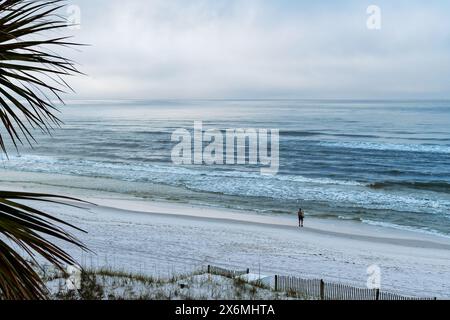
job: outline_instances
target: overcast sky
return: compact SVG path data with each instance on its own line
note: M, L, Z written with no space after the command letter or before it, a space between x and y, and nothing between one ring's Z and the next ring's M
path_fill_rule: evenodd
M419 1L409 0L367 1L235 0L79 0L68 2L81 8L81 30L72 30L77 41L91 44L80 52L71 53L80 64L80 69L89 76L70 79L79 98L127 98L148 99L171 98L372 98L376 99L395 98L450 98L450 0ZM366 23L369 15L365 12L372 3L381 8L381 30L368 30Z

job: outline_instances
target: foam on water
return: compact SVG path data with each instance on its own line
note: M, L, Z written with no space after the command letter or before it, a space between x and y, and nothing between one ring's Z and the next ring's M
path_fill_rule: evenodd
M280 175L273 177L260 175L256 172L251 172L216 170L204 170L204 167L182 167L158 164L138 163L118 163L87 160L57 158L45 156L31 155L17 157L11 157L10 161L4 163L4 167L8 169L37 172L82 175L80 176L109 178L128 181L160 183L175 186L180 186L195 191L216 193L233 196L259 197L270 198L277 200L328 201L338 206L363 207L369 209L404 211L412 213L422 213L448 215L450 211L450 200L444 200L434 195L429 194L425 197L420 197L406 193L377 190L373 190L364 184L352 181L343 181L320 178L316 179L299 176L285 175Z
M442 236L450 239L450 235L444 234L441 233L434 230L418 226L414 227L385 222L368 220L363 218L362 222L370 225L383 227L408 231L416 232L420 232L426 234L437 236Z
M450 146L444 145L432 145L410 144L381 143L370 142L356 141L341 141L337 142L326 141L318 143L322 146L338 148L359 149L373 150L382 151L394 151L409 152L432 153L437 153L450 154Z

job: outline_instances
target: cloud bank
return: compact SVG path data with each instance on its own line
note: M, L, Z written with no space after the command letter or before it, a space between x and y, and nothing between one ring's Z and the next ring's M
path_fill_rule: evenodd
M450 70L450 20L445 12L450 12L446 1L378 1L377 5L381 8L382 28L378 31L367 29L367 7L374 3L363 1L343 1L338 4L330 1L316 1L312 4L305 1L223 0L130 0L126 1L110 0L70 1L81 8L81 30L73 31L76 40L92 45L71 56L80 63L80 69L89 76L71 80L80 98L112 98L149 99L172 98L402 98L449 98Z

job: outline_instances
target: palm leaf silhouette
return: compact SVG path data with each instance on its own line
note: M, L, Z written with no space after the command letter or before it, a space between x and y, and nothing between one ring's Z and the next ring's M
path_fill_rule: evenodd
M70 88L63 78L69 75L79 74L73 62L53 52L53 48L77 45L64 36L47 37L47 34L54 34L68 26L66 19L57 14L66 3L62 0L0 0L0 119L4 130L0 130L0 152L7 154L6 138L10 140L16 149L24 143L33 144L33 131L38 130L47 134L55 127L59 126L61 122L56 115L57 109L54 101L63 102L60 95ZM49 238L59 239L86 250L84 245L62 227L77 228L42 211L32 208L28 201L55 202L74 199L45 194L0 191L0 299L45 299L47 295L46 288L30 260L35 261L37 254L63 271L65 264L76 264L73 258L59 247L51 242Z

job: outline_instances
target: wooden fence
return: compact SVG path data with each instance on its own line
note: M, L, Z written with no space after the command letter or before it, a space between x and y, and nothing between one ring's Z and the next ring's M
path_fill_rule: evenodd
M211 274L219 275L230 278L233 278L244 275L249 273L249 269L244 270L246 271L241 271L231 270L214 266L208 265L207 272Z
M422 298L402 296L398 294L380 291L379 289L359 288L347 285L335 283L326 282L322 280L307 280L295 277L281 276L275 275L275 290L280 291L295 292L303 295L306 297L324 300L434 300L430 298Z
M359 288L342 284L326 282L322 280L310 280L294 277L274 275L274 286L273 287L275 291L293 292L310 299L331 300L435 300L435 298L422 298L402 296L398 294L381 291L377 289ZM208 266L208 273L234 278L249 273L249 268L245 271L236 271L212 266Z

